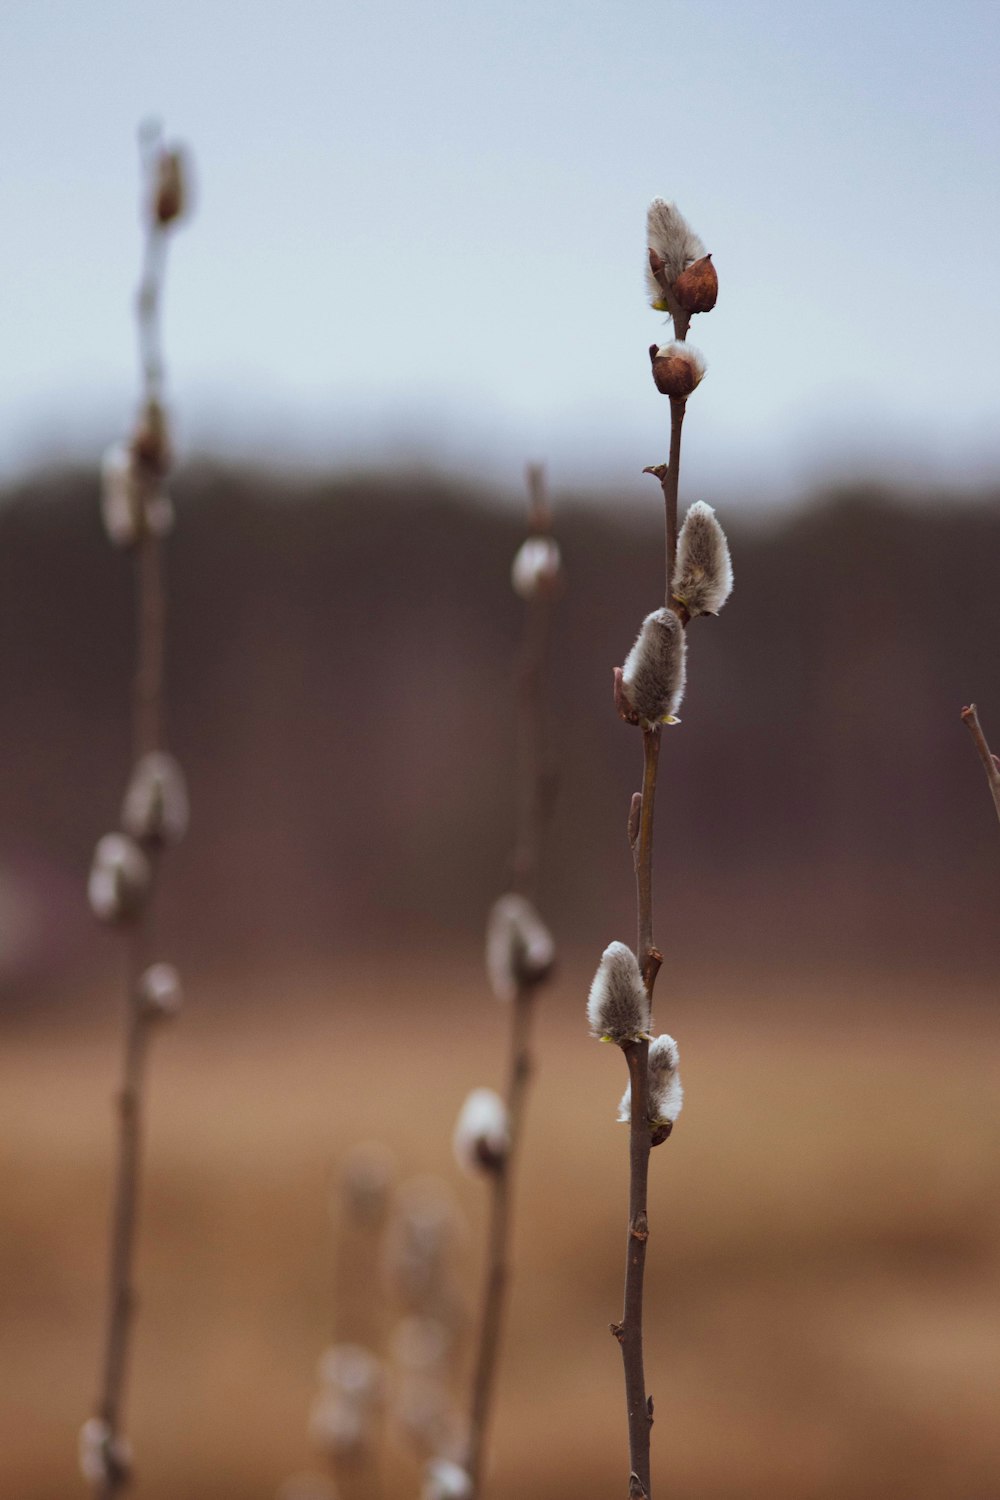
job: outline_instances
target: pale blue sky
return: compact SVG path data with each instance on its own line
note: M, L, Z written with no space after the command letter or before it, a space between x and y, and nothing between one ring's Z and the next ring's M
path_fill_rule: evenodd
M654 193L676 199L714 253L722 284L718 308L692 327L710 367L687 425L688 482L710 493L788 494L820 468L896 468L907 477L1000 473L998 247L1000 3L857 0L665 0L660 3L455 3L342 5L325 0L178 0L153 6L137 0L16 0L0 22L0 165L4 210L0 240L1 468L19 467L45 452L93 452L126 421L135 381L130 299L137 268L135 124L152 112L195 150L199 211L173 245L165 322L170 386L184 445L312 461L391 460L409 452L515 484L525 457L548 457L554 481L615 480L641 493L638 469L662 456L666 403L654 391L644 350L664 329L642 294L645 204Z

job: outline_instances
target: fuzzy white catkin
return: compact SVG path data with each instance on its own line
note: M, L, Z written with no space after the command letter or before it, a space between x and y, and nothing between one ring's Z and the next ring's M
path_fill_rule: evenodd
M169 495L156 477L143 472L135 459L129 444L120 440L110 445L103 456L101 467L101 515L106 535L113 545L120 548L129 548L137 544L144 531L161 540L171 532L174 522L173 505Z
M508 1118L504 1102L493 1089L477 1088L468 1095L458 1116L453 1135L453 1151L458 1164L472 1175L495 1169L503 1163L509 1149Z
M100 1418L94 1417L87 1420L80 1429L78 1450L80 1471L85 1482L96 1486L129 1474L132 1461L130 1445L124 1438L112 1439L109 1425Z
M435 1459L428 1464L425 1470L420 1500L468 1500L472 1493L472 1482L468 1473L458 1464L446 1459Z
M99 920L110 922L122 921L139 914L150 884L151 872L148 859L138 844L126 835L115 833L101 837L95 849L87 887L89 903L94 914Z
M716 615L729 597L733 584L732 565L726 536L712 508L702 501L696 501L689 507L678 537L676 561L671 588L672 596L684 605L692 617L704 614Z
M440 1317L449 1323L456 1309L456 1294L452 1267L456 1251L464 1231L464 1221L449 1185L436 1177L421 1176L402 1183L396 1197L395 1208L386 1233L383 1252L386 1277L398 1301L410 1312Z
M648 1118L655 1124L673 1124L679 1115L683 1102L683 1090L679 1075L679 1053L676 1042L669 1034L661 1034L650 1045L648 1055ZM631 1084L622 1097L617 1117L619 1122L628 1122L631 1118Z
M156 963L145 970L139 981L139 993L145 1013L152 1019L166 1020L175 1017L181 1008L183 997L181 982L176 968L168 963Z
M488 919L486 945L486 969L496 999L509 1002L515 999L520 989L539 983L549 975L555 963L556 952L553 938L530 901L517 893L509 893L499 898L494 904Z
M672 610L661 608L647 616L622 669L622 685L627 700L640 719L650 724L669 722L674 719L683 697L686 671L686 641L683 627Z
M647 213L647 246L655 251L663 262L667 281L672 284L690 264L706 255L705 246L674 204L661 198L653 198ZM647 263L646 270L647 287L653 306L665 311L662 304L663 292Z
M141 534L143 509L141 491L128 445L123 441L116 441L105 451L101 466L101 515L106 534L114 546L125 548L135 544Z
M381 1403L384 1385L382 1365L377 1356L361 1345L343 1343L330 1346L321 1355L318 1369L319 1379L324 1386L365 1407L376 1407Z
M189 821L189 803L184 775L176 759L164 751L154 751L142 756L133 769L122 806L122 822L125 830L138 840L148 840L166 844L176 844L184 837Z
M326 1389L320 1392L313 1403L309 1418L309 1435L316 1447L333 1459L340 1460L359 1457L373 1449L376 1433L376 1425L372 1411L347 1397L340 1391Z
M561 582L561 559L559 547L554 538L547 536L530 536L521 545L512 563L511 580L514 591L522 598L529 601L553 596Z
M635 1040L648 1033L651 1022L650 1003L635 954L625 944L615 941L605 949L590 989L587 1010L592 1035L620 1044Z

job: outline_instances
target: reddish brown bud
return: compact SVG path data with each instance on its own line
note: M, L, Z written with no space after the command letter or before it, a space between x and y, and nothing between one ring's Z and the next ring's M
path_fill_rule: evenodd
M131 450L136 460L144 467L158 476L164 476L169 470L171 458L166 414L157 400L147 402L139 418L131 442Z
M157 223L164 226L178 219L184 214L186 206L186 192L184 159L181 151L175 148L162 151L157 158L153 205L154 216Z
M661 347L651 346L649 350L654 381L660 392L673 398L687 398L702 380L705 368L704 362L699 353L686 343L675 342Z
M691 263L673 283L672 293L682 309L691 314L711 311L716 304L718 293L718 278L710 254Z

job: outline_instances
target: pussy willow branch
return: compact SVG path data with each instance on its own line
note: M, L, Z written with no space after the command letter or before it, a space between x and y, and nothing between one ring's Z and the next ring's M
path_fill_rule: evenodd
M497 1371L508 1282L513 1187L522 1134L528 1084L532 1070L531 1039L537 985L519 986L511 1008L505 1100L509 1145L504 1159L492 1172L486 1270L472 1384L466 1467L471 1483L471 1500L481 1493L483 1459ZM542 685L552 600L539 597L525 602L517 686L518 760L518 795L516 836L512 862L512 889L533 898L537 884L542 834L550 800L551 778L545 755ZM541 470L533 466L528 472L531 532L547 532L549 519L543 493Z
M145 1065L150 1021L140 993L140 979L150 959L152 887L142 908L125 934L128 946L127 1007L122 1083L118 1098L118 1139L110 1259L110 1279L104 1360L97 1413L107 1427L110 1450L120 1439L132 1318L134 1309L133 1268L139 1192L144 1106ZM133 763L162 745L165 618L165 594L162 575L161 541L150 526L143 525L135 550L137 645L132 700ZM158 399L163 378L159 352L159 304L165 264L165 229L154 221L148 224L143 275L136 306L144 404ZM111 1500L129 1484L127 1472L112 1462L93 1488L99 1500ZM147 853L155 868L158 851L150 846Z
M647 1205L649 1159L652 1142L648 1118L648 1040L642 1040L622 1046L629 1072L631 1095L629 1148L630 1185L623 1317L612 1329L621 1346L624 1368L630 1459L630 1500L651 1496L650 1440L653 1401L646 1393L643 1353L643 1303L645 1263L649 1229ZM653 844L655 799L662 731L659 726L643 731L643 785L638 805L629 820L636 879L638 932L637 958L650 1002L662 958L653 937ZM671 434L668 465L650 470L660 479L665 502L665 602L687 624L687 613L672 600L671 589L678 534L678 500L682 429L686 406L685 399L670 398ZM674 317L676 338L684 340L689 320L684 314Z
M998 818L1000 818L1000 763L991 752L979 722L976 705L972 704L962 710L961 717L968 729L982 761Z

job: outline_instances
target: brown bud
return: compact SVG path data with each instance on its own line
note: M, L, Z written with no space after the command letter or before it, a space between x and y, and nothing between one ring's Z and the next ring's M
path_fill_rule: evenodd
M147 402L139 418L131 442L131 450L136 460L146 469L159 476L165 475L169 469L171 459L167 419L163 408L157 400Z
M672 286L673 295L682 309L691 314L711 311L716 304L718 293L718 278L710 254L689 264Z
M687 398L699 384L704 372L704 363L700 355L685 343L675 342L663 347L651 346L649 351L654 382L661 393L676 399Z
M185 165L182 152L177 148L162 150L156 161L153 206L154 217L157 223L164 226L180 218L185 213L186 201Z

